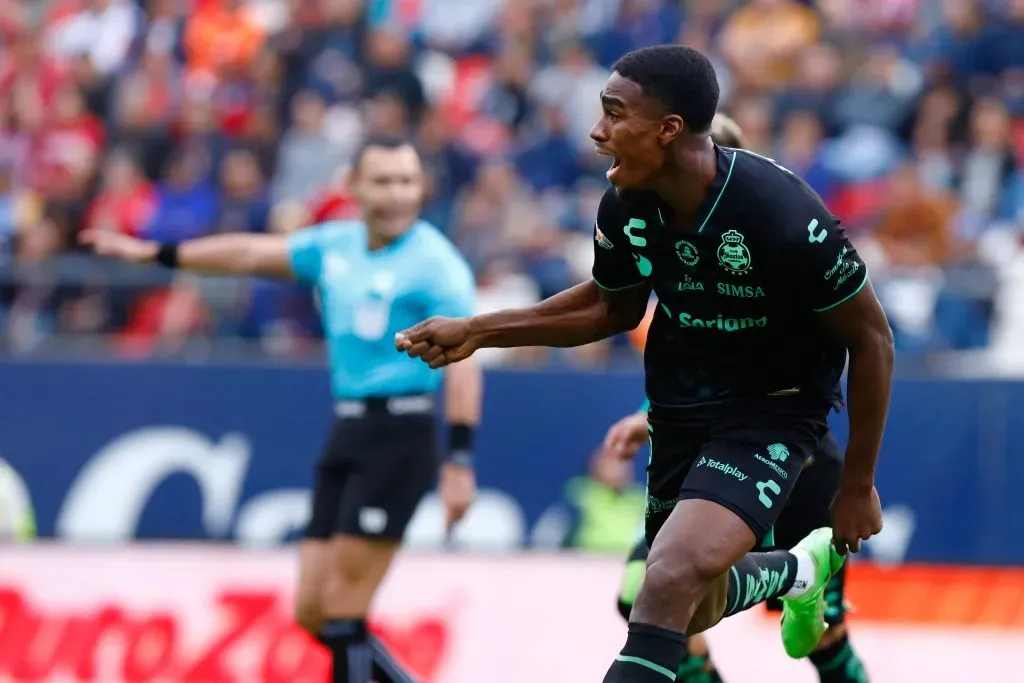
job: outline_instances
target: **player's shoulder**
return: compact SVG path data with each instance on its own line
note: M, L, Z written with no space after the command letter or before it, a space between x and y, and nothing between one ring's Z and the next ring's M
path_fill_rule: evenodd
M315 244L321 248L344 249L359 243L365 234L365 225L360 221L343 220L339 221L331 221L315 224L298 230L291 235L292 243L297 246Z
M657 214L658 206L656 197L652 192L640 191L620 192L613 187L609 187L602 196L598 210L595 225L595 239L616 242L616 237L623 234L624 226L633 218Z
M728 205L742 214L742 223L770 231L770 236L783 241L804 236L808 223L812 221L834 223L839 222L825 205L821 198L800 176L771 159L746 150L730 149L734 156L729 179Z

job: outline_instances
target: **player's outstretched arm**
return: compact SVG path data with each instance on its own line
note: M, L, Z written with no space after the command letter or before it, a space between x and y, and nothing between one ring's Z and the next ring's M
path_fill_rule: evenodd
M647 287L635 287L620 291L606 291L592 281L575 286L528 308L511 309L465 318L434 317L397 334L395 344L398 351L423 360L433 368L443 367L467 358L479 348L502 348L536 346L569 347L585 345L637 327L645 314L649 291Z
M636 328L645 316L649 293L648 288L636 288L619 291L604 290L592 280L575 286L528 308L506 310L474 317L470 321L471 334L479 341L479 347L522 347L527 346L572 347L589 344Z
M176 245L163 245L158 242L140 239L109 231L89 230L80 234L80 242L90 247L99 255L135 263L160 263L165 266L209 274L244 275L284 278L293 278L287 235L224 234L184 241Z

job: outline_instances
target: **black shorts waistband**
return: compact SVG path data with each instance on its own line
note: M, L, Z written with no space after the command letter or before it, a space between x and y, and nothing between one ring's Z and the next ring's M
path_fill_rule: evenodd
M381 415L399 416L404 415L417 415L434 414L436 407L436 397L431 394L411 394L413 395L377 396L354 399L341 399L334 402L334 415L340 419L356 419L368 416Z

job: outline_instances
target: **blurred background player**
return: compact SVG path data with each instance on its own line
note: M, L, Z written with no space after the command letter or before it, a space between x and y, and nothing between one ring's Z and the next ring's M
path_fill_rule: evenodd
M806 463L793 492L773 530L772 546L783 548L791 547L812 531L829 523L829 505L839 486L842 468L842 452L832 434L827 433L813 458ZM825 617L829 627L815 651L808 657L816 669L821 683L866 683L868 679L862 663L848 639L845 621L844 588L846 569L845 563L830 582L825 591L826 605ZM648 440L647 401L640 410L618 421L607 432L603 451L608 457L631 458ZM711 660L708 644L703 634L687 638L687 651L678 671L676 680L681 683L714 683L722 680ZM629 613L643 580L649 548L642 538L629 555L618 600L619 611L628 622ZM725 114L716 114L712 126L712 138L719 146L744 148L741 128ZM633 334L632 342L643 348L649 316ZM773 599L765 603L770 611L781 611L780 600Z
M475 286L469 266L453 245L432 225L418 218L425 186L420 159L414 147L402 138L371 137L356 154L350 186L362 209L362 220L325 223L288 235L225 234L165 245L106 231L86 231L81 238L99 254L137 263L157 262L169 267L208 273L293 278L316 287L327 339L336 419L318 466L309 527L300 547L300 572L295 614L299 624L322 641L332 652L334 683L400 682L412 680L374 637L367 633L366 617L370 602L392 561L415 509L436 480L435 395L442 376L419 362L394 353L394 334L427 315L470 315L474 310ZM441 468L440 493L446 508L448 529L465 513L476 493L472 454L474 428L479 418L483 375L472 360L446 369L445 409L449 428L448 457Z

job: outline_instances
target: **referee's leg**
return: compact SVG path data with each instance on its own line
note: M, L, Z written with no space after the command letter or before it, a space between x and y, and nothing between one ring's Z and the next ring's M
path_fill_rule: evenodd
M298 622L322 641L332 654L333 683L405 683L413 681L379 641L368 632L366 619L371 602L399 547L405 530L423 494L431 487L436 469L434 453L424 450L424 443L432 443L432 417L425 420L376 417L363 420L339 420L318 470L310 524L300 548L300 582L295 616Z

